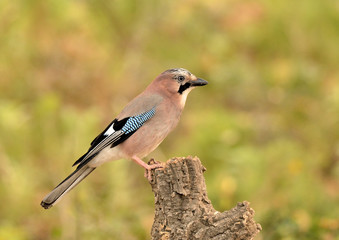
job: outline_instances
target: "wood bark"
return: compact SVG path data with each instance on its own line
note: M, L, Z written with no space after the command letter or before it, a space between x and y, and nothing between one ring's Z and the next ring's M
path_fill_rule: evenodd
M233 209L221 213L215 210L208 198L203 173L206 169L202 165L200 161L197 157L188 157L186 158L172 158L165 163L163 168L152 170L152 179L150 182L155 198L155 217L151 232L151 236L153 240L200 239L211 239L215 240L230 239L253 239L256 234L261 230L261 226L253 220L254 210L249 207L249 203L245 201L237 204Z

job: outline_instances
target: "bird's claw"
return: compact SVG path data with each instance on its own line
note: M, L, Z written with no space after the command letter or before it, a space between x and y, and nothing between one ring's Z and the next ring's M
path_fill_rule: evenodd
M148 163L147 168L145 168L145 172L144 175L150 182L152 179L152 173L151 175L152 171L150 170L163 167L162 163L155 161L152 157Z

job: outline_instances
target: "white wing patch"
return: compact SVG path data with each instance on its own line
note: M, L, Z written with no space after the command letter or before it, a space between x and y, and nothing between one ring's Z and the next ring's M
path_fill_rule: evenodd
M114 133L115 132L113 128L113 123L106 131L104 134L106 136L108 136Z

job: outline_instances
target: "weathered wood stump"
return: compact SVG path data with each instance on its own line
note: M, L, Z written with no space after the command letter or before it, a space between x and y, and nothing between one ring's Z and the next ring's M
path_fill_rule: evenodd
M203 175L205 169L198 158L186 157L188 158L174 158L169 160L164 164L164 168L160 168L153 171L152 181L150 183L155 196L155 217L151 232L151 236L153 240L200 239L211 239L215 240L228 239L253 239L256 234L261 230L261 226L253 221L254 210L249 207L249 202L238 203L236 207L228 211L221 213L214 209L207 195L205 181Z

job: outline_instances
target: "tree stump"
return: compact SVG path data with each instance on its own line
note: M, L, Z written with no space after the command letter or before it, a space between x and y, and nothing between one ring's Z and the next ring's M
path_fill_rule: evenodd
M261 226L253 221L254 210L249 207L249 203L245 201L236 205L233 209L220 213L214 209L207 195L205 181L203 175L205 169L198 158L189 157L185 158L173 158L167 161L163 168L152 170L152 179L150 183L155 196L155 217L151 232L151 236L153 240L200 239L216 240L227 239L253 239L256 234L261 230Z

